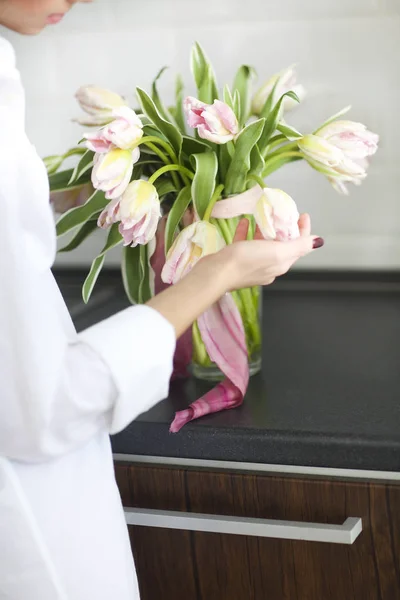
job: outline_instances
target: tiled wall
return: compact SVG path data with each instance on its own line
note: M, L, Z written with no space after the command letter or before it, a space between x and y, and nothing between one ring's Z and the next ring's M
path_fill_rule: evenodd
M242 63L254 64L261 79L292 63L297 63L301 80L308 90L307 101L287 118L298 128L308 131L330 114L350 103L354 106L350 116L364 122L381 136L381 148L372 165L367 181L360 188L352 188L349 199L338 196L324 179L301 162L282 170L271 180L294 196L300 208L311 212L315 232L327 238L324 250L304 260L301 266L320 267L360 267L395 268L400 266L400 192L399 144L400 134L398 108L400 101L400 0L201 0L98 0L93 4L76 7L61 25L31 39L9 36L15 46L27 93L27 125L30 136L42 155L64 150L79 139L80 129L69 120L80 112L73 98L76 88L85 83L94 83L111 88L132 99L135 86L147 87L160 66L171 65L171 72L164 77L160 86L166 97L172 97L174 72L180 71L189 81L189 49L194 40L200 41L213 61L220 81L230 81L237 66ZM90 262L96 245L94 240L78 252L58 258L59 262Z

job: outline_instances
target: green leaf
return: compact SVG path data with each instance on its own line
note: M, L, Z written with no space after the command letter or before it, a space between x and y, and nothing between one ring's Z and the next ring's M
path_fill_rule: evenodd
M214 191L216 183L216 177L218 169L218 161L215 152L207 152L209 153L195 154L190 159L195 170L195 174L191 188L193 202L200 219L202 220L206 211Z
M108 251L122 243L123 239L119 231L119 227L118 223L114 223L110 228L105 245L99 255L94 259L89 273L83 285L82 292L84 302L87 303L90 297L101 270L103 266L106 254Z
M233 111L234 107L234 102L232 94L228 84L227 83L224 87L223 92L223 97L224 103L228 105Z
M70 186L69 183L73 170L71 168L66 170L60 171L49 175L49 184L51 192L59 192L76 187L80 187L81 183L77 184L74 186Z
M184 86L182 77L179 74L176 79L175 94L176 105L175 109L175 113L174 117L177 124L183 135L186 133L186 125L184 113L183 109L184 93Z
M291 156L291 157L285 156L279 157L279 161L277 158L268 165L268 161L263 172L262 177L265 178L272 174L274 172L279 169L286 164L297 161L302 159L302 157Z
M168 67L164 65L160 70L156 76L152 83L152 99L158 111L163 118L168 121L170 120L170 116L164 106L159 95L157 88L157 82Z
M176 192L177 190L175 185L173 181L168 177L160 177L155 181L153 185L156 187L158 195L160 199L164 196L170 193Z
M154 165L163 166L164 164L159 158L155 158L155 156L153 159L139 160L138 163L135 164L139 165ZM133 177L132 175L132 181L138 179L138 177Z
M140 245L140 274L139 297L140 303L146 303L153 295L151 290L150 279L150 268L148 256L148 245Z
M104 254L100 256L96 257L92 263L89 273L83 285L82 290L82 296L85 303L89 301L91 295L94 287L104 263L105 258Z
M231 163L231 155L229 151L229 146L231 142L226 143L228 144L221 144L218 149L219 165L219 174L221 181L225 181L228 170Z
M272 109L274 99L276 90L280 80L280 78L278 77L272 89L265 102L260 114L261 117L267 118Z
M127 246L123 248L123 253L121 265L121 269L124 288L128 298L132 304L139 304L139 293L141 280L140 259L141 261L140 252L140 246L133 247Z
M297 130L293 127L288 125L288 124L281 122L277 124L277 130L281 132L289 141L294 141L303 137L303 134L302 134Z
M198 99L211 105L215 99L218 99L218 90L213 69L200 44L196 42L192 48L191 57L191 68L198 92Z
M80 178L86 172L93 167L93 162L94 154L91 150L87 150L83 155L76 166L73 171L70 179L68 185L72 184Z
M238 91L237 90L234 92L233 103L233 111L235 114L237 118L240 124L241 107L241 99Z
M143 163L136 163L133 169L132 176L131 180L133 181L141 178L143 171Z
M165 140L163 141L168 141L166 137L161 132L158 127L151 123L152 124L148 124L144 125L143 130L145 136L153 136L160 137L158 138ZM141 145L141 151L144 151L144 149ZM147 153L149 151L147 147L146 149Z
M322 128L330 124L341 117L345 114L351 109L351 105L349 105L338 112L326 120L314 133L314 135L318 133Z
M265 167L265 160L261 154L257 144L253 148L251 152L250 159L250 166L249 175L253 174L261 177Z
M56 225L56 231L58 236L64 235L65 233L91 219L98 212L104 209L109 202L105 197L104 192L96 191L87 201L84 205L77 207L71 209L61 216Z
M99 255L100 256L104 255L110 250L119 245L123 240L122 236L119 232L119 223L114 223L111 227L109 231L106 243L103 248Z
M191 200L191 189L189 185L180 191L168 215L165 233L165 250L166 254L172 246L177 228Z
M254 146L258 141L262 133L265 123L265 119L259 119L245 127L236 139L235 150L226 178L224 194L227 195L241 193L246 189L246 184L247 176L251 166L250 162L251 152Z
M137 92L143 111L151 120L171 144L178 157L180 156L182 145L182 135L176 126L164 119L160 114L153 101L143 89L137 87Z
M237 72L234 80L233 89L234 92L239 92L241 110L238 119L241 124L246 122L250 114L251 108L252 86L253 81L256 76L256 71L250 66L246 65L242 65Z
M68 169L63 171L59 171L53 174L49 175L49 184L51 192L60 192L80 187L91 180L91 174L87 171L80 176L73 184L69 184L73 171L72 169Z
M97 218L93 218L83 224L73 238L67 245L57 251L60 253L63 252L67 252L71 251L75 249L92 233L97 229ZM97 216L100 214L98 212Z
M43 158L43 161L46 167L46 168L48 175L52 175L52 174L56 173L61 166L64 161L64 156L56 155L51 155Z
M285 97L289 97L298 102L300 101L296 94L292 91L288 91L281 96L270 113L266 119L263 131L258 145L261 153L263 155L267 147L270 139L276 130L280 118L281 108Z
M183 136L182 151L183 155L189 158L192 154L196 154L204 152L208 152L211 150L211 146L207 142L191 137L187 136Z
M56 173L66 159L72 156L79 155L83 155L87 149L80 147L73 147L64 154L62 155L53 155L44 157L43 161L46 167L49 176L50 175Z

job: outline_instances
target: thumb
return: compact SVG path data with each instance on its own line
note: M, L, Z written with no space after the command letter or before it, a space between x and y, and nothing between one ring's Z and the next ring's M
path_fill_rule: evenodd
M288 259L296 259L306 255L318 248L321 248L324 244L323 238L316 236L302 236L283 244Z

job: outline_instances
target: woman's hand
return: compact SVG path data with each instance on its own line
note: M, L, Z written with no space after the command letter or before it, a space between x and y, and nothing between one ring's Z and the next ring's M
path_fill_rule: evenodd
M322 239L310 235L311 226L309 215L303 215L299 222L301 237L293 241L286 242L264 241L258 232L254 241L246 241L248 222L245 218L239 224L234 243L215 254L207 256L198 262L191 272L180 281L151 299L147 304L165 317L174 326L177 338L183 334L194 321L215 302L228 291L258 285L266 285L272 283L275 278L287 272L298 259L324 244Z
M257 229L254 241L246 241L249 222L245 218L239 223L233 244L228 246L216 255L207 257L210 268L213 260L226 280L226 291L254 286L271 284L277 277L287 272L298 259L323 245L323 239L311 235L310 215L304 214L299 219L300 238L287 242L265 241Z

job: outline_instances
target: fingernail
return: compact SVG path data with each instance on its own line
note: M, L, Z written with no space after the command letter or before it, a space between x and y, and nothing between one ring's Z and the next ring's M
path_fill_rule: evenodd
M319 237L318 237L314 239L313 244L313 249L317 249L323 246L324 245L324 241L323 238Z

